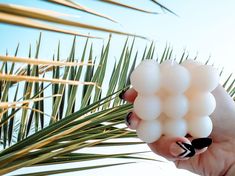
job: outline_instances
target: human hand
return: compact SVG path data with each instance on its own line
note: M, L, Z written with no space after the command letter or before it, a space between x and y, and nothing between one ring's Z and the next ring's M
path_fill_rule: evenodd
M162 156L169 160L173 161L178 168L186 169L200 175L209 176L230 176L235 175L235 104L231 97L227 93L222 86L218 86L212 93L215 97L217 103L216 108L211 117L213 124L213 130L210 136L207 138L192 139L191 137L171 137L163 136L157 141L148 145L153 152ZM136 114L131 112L127 115L126 119L126 123L130 129L136 129L140 121L141 121ZM133 89L129 89L121 94L119 97L131 103L133 103L137 96L137 92Z

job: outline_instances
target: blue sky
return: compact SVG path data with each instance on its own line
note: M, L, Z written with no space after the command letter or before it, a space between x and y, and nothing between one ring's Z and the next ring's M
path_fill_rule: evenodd
M114 28L124 31L141 34L148 37L156 42L157 50L160 54L167 43L171 44L175 51L176 56L181 54L185 48L193 58L198 53L200 60L206 60L210 56L217 65L224 65L229 72L234 72L235 68L233 62L235 55L233 51L233 47L235 43L235 35L233 35L235 27L235 11L234 13L235 3L233 0L222 1L218 0L196 1L189 0L167 1L159 1L179 15L179 18L168 13L164 13L150 1L124 1L130 4L150 10L160 12L160 15L150 15L128 10L121 8L117 8L110 5L103 6L103 4L95 0L86 1L82 0L78 2L102 13L110 16L117 20L120 24L115 24L107 20L95 17L93 15L85 14L81 12L58 6L54 6L43 1L13 0L4 1L0 0L0 2L4 2L22 4L37 7L41 7L66 13L68 12L81 17L72 19L84 22L93 23L101 26ZM30 43L34 46L39 34L39 30L34 30L2 24L0 24L0 53L3 54L7 48L9 53L13 53L14 49L19 41L21 45L20 55L27 56L27 51ZM67 57L73 36L66 35L43 31L43 48L40 56L44 58L51 57L55 52L58 41L62 41L62 56ZM115 35L113 37L113 46L121 46L124 42L126 37ZM137 40L136 47L139 51L143 50L148 41ZM96 35L107 38L108 34L93 31L89 31L92 35ZM96 49L98 50L103 41L99 40L92 41L97 45ZM71 29L85 33L88 33L85 29L80 29L65 27L67 29ZM113 54L116 55L120 52L120 47L114 47ZM84 42L79 38L79 44Z
M219 0L196 0L198 1L188 0L166 1L161 0L160 2L177 13L179 17L173 15L168 13L164 13L150 1L142 1L120 0L133 5L161 13L158 15L150 15L115 7L108 5L105 6L96 0L79 0L78 2L91 8L110 16L119 21L119 24L115 24L103 19L95 17L91 15L82 13L78 11L51 5L43 1L15 0L0 0L0 3L14 3L60 11L60 12L69 13L80 16L79 18L73 18L73 20L78 20L83 22L94 23L101 26L113 28L128 32L141 34L150 38L155 41L156 46L159 56L162 52L167 42L173 47L175 57L180 56L185 48L193 58L197 53L200 60L205 61L211 55L211 62L220 68L224 66L227 73L235 72L235 54L234 50L235 44L235 0L230 0L223 1ZM5 54L6 48L11 56L13 54L17 44L20 43L20 56L27 56L29 45L35 46L35 43L39 35L39 30L29 29L4 24L0 24L0 54ZM51 58L56 51L58 41L61 41L61 58L67 58L69 51L72 44L73 36L43 31L42 46L40 56L42 58ZM113 35L111 48L112 56L111 61L115 60L114 56L119 57L121 47L125 41L126 37L117 35ZM131 171L135 170L137 175L142 175L146 172L141 167L145 168L152 172L156 172L156 164L147 165L144 164L131 166ZM137 39L135 48L141 52L149 42L141 39ZM112 171L117 172L118 169L118 175L129 175L130 170L129 166L124 166ZM105 41L99 40L94 40L94 54L97 55L101 45ZM106 38L107 41L108 34L92 31L88 31L93 35L97 35ZM77 40L78 44L78 50L84 43L84 39L79 37ZM87 33L87 31L83 29L64 27L65 28ZM101 169L95 173L98 176L108 172ZM177 173L171 166L171 171ZM178 171L180 176L183 174Z

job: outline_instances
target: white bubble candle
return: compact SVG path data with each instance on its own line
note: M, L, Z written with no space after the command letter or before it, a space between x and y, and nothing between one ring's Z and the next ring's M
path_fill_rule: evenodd
M219 76L216 70L212 66L202 65L193 60L186 60L181 65L172 60L168 60L160 64L153 60L143 60L132 73L130 78L132 86L138 93L138 95L134 102L134 111L141 120L136 130L139 138L145 142L151 143L159 139L163 135L176 137L177 136L184 136L189 133L193 138L205 137L209 136L212 130L213 125L209 116L212 114L216 106L216 102L214 97L210 92L218 86L219 82Z
M152 60L143 60L132 73L130 77L130 79L131 83L137 92L142 95L151 95L157 92L160 86L160 74L159 65L156 61Z

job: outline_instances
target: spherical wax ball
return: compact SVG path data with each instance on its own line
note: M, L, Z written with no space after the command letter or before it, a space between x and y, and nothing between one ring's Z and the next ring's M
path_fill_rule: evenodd
M152 120L154 121L141 121L138 127L136 133L137 131L137 136L143 141L147 143L151 143L154 142L160 138L162 134L162 130L160 122L156 120Z
M161 104L160 99L156 96L146 96L138 95L134 102L134 111L137 115L140 118L144 120L152 120L157 119L161 112Z
M139 93L143 95L148 95L156 93L160 86L160 76L159 65L156 61L152 60L143 60L132 73L130 77L131 84L132 84L135 90Z
M168 67L164 69L161 69L161 81L162 87L172 94L178 94L182 93L189 87L190 81L190 75L188 71L183 67L177 64L174 64L168 68Z
M167 136L176 137L184 137L187 133L187 124L185 120L183 119L168 119L164 121L163 129L163 133Z
M209 116L205 116L201 117L192 117L187 119L188 130L189 134L195 138L197 138L208 137L212 131L213 125L211 120Z
M207 116L211 114L212 114L215 109L216 105L216 101L214 97L211 93L207 92L202 92L200 93L196 93L189 98L189 112L191 115L202 116Z
M195 67L192 71L192 82L191 86L194 87L200 91L207 91L211 92L212 91L218 86L219 82L219 75L216 69L211 66L207 65L200 65L202 66Z
M160 65L160 70L169 68L169 67L174 65L178 63L177 62L173 60L167 60L163 61Z
M189 59L184 61L181 63L181 65L190 71L196 67L200 65L197 61Z
M188 111L188 102L187 97L182 94L178 94L180 95L170 96L169 96L164 100L163 105L163 111L168 117L176 119L183 118L183 117Z

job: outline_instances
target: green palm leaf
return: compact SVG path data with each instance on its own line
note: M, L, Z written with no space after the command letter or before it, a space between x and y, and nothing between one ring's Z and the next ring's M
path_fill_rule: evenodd
M48 2L60 4L60 5L68 7L74 9L89 13L94 15L97 16L108 19L109 20L113 22L116 22L116 20L112 19L113 18L107 16L103 14L101 14L91 9L81 5L82 4L78 4L78 3L71 0L45 0L43 1L48 1Z
M114 155L94 155L76 154L71 153L83 148L97 146L104 147L110 147L120 145L133 145L142 144L142 142L127 142L109 143L109 139L117 138L122 139L132 137L136 137L136 134L124 128L118 128L117 125L123 124L123 120L125 116L131 109L132 105L128 104L124 104L117 99L117 94L131 82L126 79L135 66L138 53L131 55L134 44L134 40L129 48L126 40L118 65L113 65L113 73L111 76L110 88L106 90L105 97L101 98L96 89L91 86L86 86L86 91L85 95L80 95L85 103L77 106L74 105L77 95L76 86L73 86L68 89L63 86L52 83L53 87L52 95L59 94L69 95L68 97L73 96L73 98L64 99L68 105L64 102L61 107L61 99L55 98L53 102L55 111L52 113L50 125L45 126L42 121L39 129L39 111L32 111L29 113L25 113L29 110L23 110L23 116L21 116L21 126L25 128L27 126L26 134L22 134L17 143L13 144L9 142L11 146L5 149L0 152L0 174L5 174L22 167L53 164L68 162L81 162L95 159L119 157L125 159L147 159L149 158L127 156L130 155L125 153ZM99 66L94 69L94 74L90 74L90 80L97 82L102 86L106 71L106 64L110 43L108 42L101 54ZM65 79L75 72L74 76L69 79L85 79L88 74L83 74L84 78L81 77L82 67L72 66L68 66L61 68L56 65L57 69L52 69L52 76L57 78L62 77ZM34 84L26 82L23 99L28 99L43 96L50 86L50 84L44 87L42 83ZM13 131L15 127L10 121L18 112L20 108L12 108L9 115L5 114L5 118L0 121ZM28 75L31 76L33 75L40 76L37 65L32 66L28 65ZM171 58L172 50L170 47L166 47L161 59L161 61ZM75 53L74 49L76 40L74 40L70 55L67 62L75 62ZM145 58L149 57L153 59L154 47L152 43L146 53ZM228 86L228 79L226 82L231 95L234 94L234 80ZM37 109L43 111L43 109L39 102L31 104L32 109ZM82 62L86 60L85 51L89 49L86 41L81 59ZM51 173L68 172L73 170L66 170L43 172L37 174ZM61 109L66 113L60 113L60 117L56 121L52 121ZM37 58L39 53L40 39L39 40L35 58ZM9 87L7 92L3 94L6 97L13 87ZM33 127L34 131L32 135L29 135L29 131ZM183 61L186 57L184 52L180 60ZM5 141L7 141L6 133L2 133L5 137ZM88 101L92 96L93 95L94 100ZM115 102L113 106L109 106L111 102ZM5 86L10 85L10 82L6 82ZM89 55L89 60L91 56L92 48ZM36 112L38 113L37 119L35 115ZM73 106L75 112L71 111ZM58 51L58 61L59 59L59 49ZM62 75L57 71L62 71ZM32 126L33 120L35 127ZM31 57L31 51L28 56ZM23 120L28 118L32 120ZM40 103L44 104L45 100ZM73 72L69 72L73 68Z

